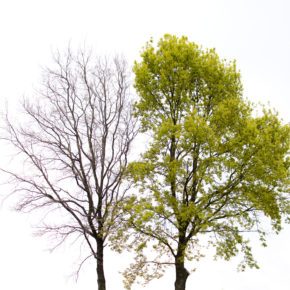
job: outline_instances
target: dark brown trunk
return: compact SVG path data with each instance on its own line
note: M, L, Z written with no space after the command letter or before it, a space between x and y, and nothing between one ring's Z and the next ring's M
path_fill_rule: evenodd
M185 290L186 288L186 282L189 275L189 273L185 267L184 266L184 262L179 260L181 259L177 257L175 261L176 278L175 283L175 290Z
M102 239L97 239L97 268L98 286L98 290L106 290L106 283L104 271L104 244Z

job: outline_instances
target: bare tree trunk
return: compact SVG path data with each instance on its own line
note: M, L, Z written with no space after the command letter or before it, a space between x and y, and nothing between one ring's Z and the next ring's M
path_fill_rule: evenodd
M176 257L175 264L176 275L175 286L175 290L185 290L186 288L186 282L189 275L189 273L187 269L185 268L183 258L181 257Z
M104 247L103 240L100 238L98 238L97 241L97 268L98 286L98 290L106 290L106 283L104 271Z

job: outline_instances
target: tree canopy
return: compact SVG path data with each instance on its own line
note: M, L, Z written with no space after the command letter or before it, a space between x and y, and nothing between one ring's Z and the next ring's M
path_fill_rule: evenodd
M143 154L140 161L130 164L129 176L136 182L136 193L125 207L130 215L129 223L137 233L134 243L138 242L136 264L127 272L128 286L134 279L134 269L138 271L149 278L148 265L154 265L156 271L165 265L174 264L176 271L175 290L184 290L189 273L185 266L185 262L199 256L197 252L199 240L204 236L211 245L216 248L216 254L227 260L241 252L245 253L241 268L246 266L257 267L248 240L244 237L244 232L257 232L265 245L265 220L269 220L274 230L279 233L283 216L289 215L289 159L288 155L290 130L288 125L283 125L275 112L265 108L261 114L254 114L254 106L244 98L240 75L235 62L229 62L220 58L214 49L204 49L184 37L165 35L155 47L152 40L146 45L141 55L141 61L134 64L135 86L140 99L135 106L135 112L140 119L142 132L150 133L152 137L148 150ZM158 255L150 261L144 252L145 247L153 247Z

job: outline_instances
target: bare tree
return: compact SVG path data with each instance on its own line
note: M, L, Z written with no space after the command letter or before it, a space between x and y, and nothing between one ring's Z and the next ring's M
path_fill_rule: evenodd
M61 216L57 216L57 222L45 225L44 232L54 232L61 238L60 243L73 235L77 235L85 240L92 257L97 261L98 290L106 290L106 283L104 271L104 248L109 239L110 233L118 231L120 214L119 206L130 186L123 181L124 171L127 165L129 150L136 133L136 123L132 116L129 95L129 82L126 63L123 59L116 58L112 61L93 57L91 53L80 52L74 55L69 48L66 54L57 53L54 57L54 67L45 69L44 82L35 100L26 100L22 103L24 111L23 117L26 121L22 123L11 121L6 114L6 135L4 139L14 146L18 152L18 157L22 156L23 171L4 169L11 177L10 181L15 185L13 192L22 196L16 205L19 210L30 210L46 208L64 212Z

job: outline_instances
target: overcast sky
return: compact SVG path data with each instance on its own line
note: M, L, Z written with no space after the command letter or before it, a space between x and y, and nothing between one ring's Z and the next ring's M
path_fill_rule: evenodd
M11 106L15 105L23 94L29 95L40 80L41 66L50 65L52 50L65 48L69 42L75 47L85 44L91 46L100 54L112 55L121 52L131 64L138 56L143 45L152 37L157 40L165 33L188 36L190 40L196 42L204 47L215 47L219 55L227 59L236 59L238 67L241 70L245 96L256 102L268 103L277 109L285 122L289 122L290 90L290 1L276 0L182 0L176 1L164 0L115 0L81 0L77 1L71 0L0 0L0 96L2 107L4 99L8 99ZM51 254L46 250L50 242L32 236L31 226L33 219L13 212L4 204L0 210L0 289L11 290L19 289L66 290L96 289L96 279L93 261L85 266L77 284L71 276L78 249L67 246ZM236 273L236 267L239 259L235 259L231 262L215 262L208 258L203 260L198 266L197 271L189 277L187 288L202 290L274 290L289 290L290 250L289 252L290 230L289 225L279 236L270 235L268 247L262 249L257 245L253 248L261 270L249 270L244 273ZM125 257L109 253L106 262L106 272L108 283L108 289L122 290L121 278L117 271L124 266ZM148 285L143 289L173 289L174 271L169 271L165 277ZM1 148L1 152L5 154L5 148ZM2 187L0 194L5 193ZM136 290L142 286L134 286Z

